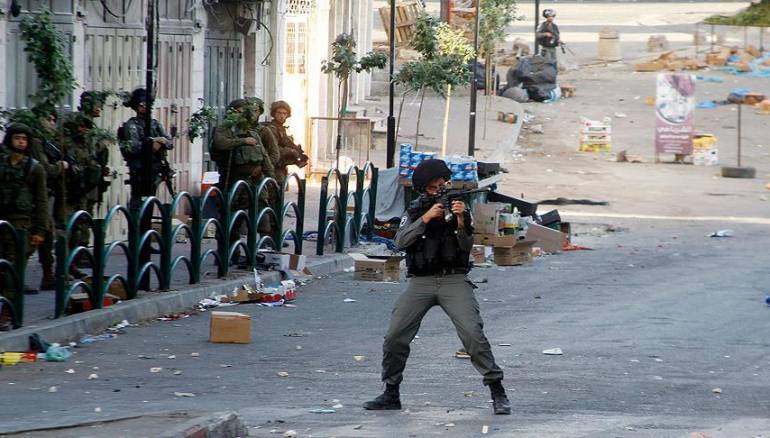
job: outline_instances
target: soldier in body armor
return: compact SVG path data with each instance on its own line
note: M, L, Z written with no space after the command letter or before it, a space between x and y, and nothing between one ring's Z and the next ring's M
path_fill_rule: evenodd
M43 243L49 226L48 209L48 199L45 169L34 159L29 156L29 142L32 137L30 128L21 124L12 124L6 129L2 151L0 151L0 220L8 221L18 230L27 230L29 239L26 257L31 255L35 248ZM18 249L14 237L4 230L0 234L0 257L12 263L16 262ZM10 309L0 300L0 330L9 330L12 324ZM3 296L10 297L13 293L11 278L4 270L0 270L0 286Z
M288 165L295 165L301 168L307 165L308 159L301 146L296 144L293 137L288 134L286 123L291 116L291 107L287 102L279 100L273 103L270 108L271 121L263 124L265 132L268 132L272 135L264 135L263 142L267 144L267 138L276 142L278 158L274 160L276 179L281 185L288 174Z
M273 165L266 150L261 141L260 134L257 128L257 122L260 114L259 107L246 99L236 99L229 104L225 119L221 125L215 128L211 154L212 159L216 162L220 176L219 187L225 193L229 192L238 180L246 181L253 191L257 189L263 176L273 177L274 173ZM249 196L246 190L239 190L231 207L235 210L249 208ZM266 203L270 197L266 190L260 196L260 204ZM260 232L268 232L268 221L264 220L260 225ZM235 239L239 238L240 232L236 226L231 237Z
M49 200L53 197L53 219L48 215L49 223L44 242L37 248L39 261L43 271L40 287L41 290L51 290L55 289L54 264L54 258L53 251L55 230L64 228L64 223L67 218L67 210L65 204L65 191L62 179L69 168L69 163L65 160L60 148L57 144L56 132L58 115L54 108L38 111L41 116L38 130L39 136L33 136L30 143L30 156L39 162L46 172Z
M414 188L421 193L402 218L395 242L398 249L406 251L409 281L406 290L398 299L393 310L389 328L383 345L382 378L386 385L385 392L373 400L365 403L364 408L370 410L388 410L401 409L399 388L410 349L409 345L416 335L423 317L432 306L439 305L451 319L474 367L483 375L483 383L490 388L495 414L510 414L510 405L502 384L503 372L495 362L490 345L483 331L483 324L471 282L465 277L471 268L470 253L473 243L472 218L462 201L452 201L451 214L447 216L443 205L436 196L444 185L450 180L451 172L442 160L423 161L414 171L413 180Z
M163 180L161 169L168 150L173 148L172 140L166 133L163 127L157 120L153 119L150 133L145 133L146 99L146 89L138 88L131 94L130 99L123 105L133 109L137 114L122 125L119 131L120 149L129 169L129 181L131 192L129 206L132 210L139 210L142 201L141 188L142 162L142 153L144 144L151 144L153 152L153 157L151 173L152 177L152 193L156 195L158 187Z

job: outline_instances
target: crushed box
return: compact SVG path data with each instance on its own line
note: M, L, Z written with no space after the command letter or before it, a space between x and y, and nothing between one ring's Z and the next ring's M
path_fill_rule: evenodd
M485 234L497 234L499 230L499 218L500 212L503 208L503 204L490 202L483 204L477 204L473 206L473 223L474 233Z
M251 331L251 316L245 314L234 312L211 311L210 316L210 333L209 342L216 343L250 343Z
M509 266L526 264L532 261L533 257L532 252L534 244L538 241L534 240L525 240L518 240L514 246L496 247L493 248L494 260L495 264L501 266Z
M566 234L551 228L532 223L528 225L526 236L528 240L538 240L538 246L544 251L550 253L558 253L562 252L564 243L566 239Z
M370 256L359 253L350 253L348 254L354 261L354 279L368 281L385 281L398 282L400 279L400 264L405 256Z
M275 265L278 270L288 270L303 271L306 266L306 256L302 255L283 253L267 250L269 251L259 251L266 257L264 263L268 265Z

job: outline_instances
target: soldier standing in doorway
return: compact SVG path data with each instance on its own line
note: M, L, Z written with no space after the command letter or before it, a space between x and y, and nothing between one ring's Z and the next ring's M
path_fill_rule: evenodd
M12 124L6 129L2 151L0 151L0 220L6 220L18 230L27 230L29 237L29 244L26 256L28 258L37 246L43 244L49 224L48 211L48 199L45 169L35 160L29 156L29 142L32 136L32 130L24 124ZM0 257L12 263L16 262L18 249L14 237L4 230L0 235ZM0 331L12 328L13 323L10 309L0 300ZM0 273L0 287L4 296L8 297L17 292L12 289L11 276L3 269Z
M270 109L271 121L263 124L265 131L269 132L276 142L278 147L279 157L275 165L276 179L281 186L288 174L288 165L295 165L301 168L307 165L308 159L300 145L296 144L293 137L288 134L286 123L292 114L290 105L284 101L280 100L271 104Z
M143 170L141 155L144 143L152 143L153 157L151 173L152 177L152 194L157 193L157 188L163 180L161 173L162 165L168 150L173 149L172 139L166 133L163 127L157 120L152 119L151 133L145 133L145 119L147 110L146 101L147 94L145 88L138 88L132 92L130 99L123 105L133 109L136 115L123 124L119 131L118 137L120 142L120 149L129 169L129 181L131 192L129 206L132 211L138 211L142 204L141 183Z

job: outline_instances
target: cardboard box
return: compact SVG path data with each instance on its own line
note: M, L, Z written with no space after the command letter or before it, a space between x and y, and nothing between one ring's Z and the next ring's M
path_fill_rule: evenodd
M366 281L383 281L400 282L400 264L404 257L402 256L369 256L359 253L351 253L347 254L354 260L354 279Z
M251 329L251 316L245 314L234 312L211 311L209 342L216 343L250 343Z
M84 292L72 293L69 298L67 313L72 314L93 310L94 307L88 294ZM106 308L118 302L119 298L108 293L103 297L102 308Z
M645 62L637 63L635 67L635 71L640 72L656 72L664 69L667 66L661 62L657 61L651 61L649 62Z
M532 240L521 240L511 247L494 247L493 250L495 264L501 266L510 266L526 264L532 261L533 257L532 253L533 245L538 241Z
M537 240L540 248L549 253L559 253L563 251L563 246L566 239L566 234L556 230L536 224L532 223L528 225L526 237L529 240Z
M474 263L478 264L482 263L486 263L486 251L488 247L484 245L473 245L471 253L471 259Z
M725 66L727 62L727 58L720 53L709 53L706 57L706 64L713 66Z
M110 285L108 292L109 295L116 297L121 300L127 300L127 292L125 288L123 283L119 280L114 280ZM86 284L91 285L92 283L92 277L87 275L83 280ZM110 276L103 276L103 283L109 281Z
M512 247L517 244L519 240L516 235L499 236L495 234L474 234L474 245L482 245L494 247Z
M488 203L484 204L477 204L473 206L473 219L474 233L485 234L497 234L499 230L499 213L503 208L503 204L499 203Z

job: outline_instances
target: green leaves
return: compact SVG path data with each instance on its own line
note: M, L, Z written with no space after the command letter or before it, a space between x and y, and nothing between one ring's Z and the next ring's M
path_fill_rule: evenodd
M27 54L28 61L34 65L39 79L39 88L32 98L35 106L55 106L71 93L76 86L70 54L66 50L67 46L65 37L53 24L50 11L44 10L37 15L25 17L20 24L21 36L25 44L24 50Z
M213 123L217 121L217 115L215 110L211 106L204 105L203 107L191 115L188 126L188 136L191 141L195 141L197 138L202 137L205 132L211 125Z
M334 74L341 81L345 81L350 75L352 71L358 73L365 71L369 72L375 68L380 69L385 67L387 63L387 56L382 53L371 52L364 56L358 61L355 49L357 44L351 34L340 33L332 44L332 59L323 61L321 71L327 74Z
M394 80L399 84L412 91L416 91L427 88L444 97L448 86L454 87L467 85L472 77L468 63L475 53L461 30L452 29L449 25L440 22L431 16L424 13L416 21L416 31L410 45L422 55L420 60L407 62L402 65Z
M503 41L506 36L506 29L509 24L519 18L517 12L517 0L481 0L481 13L479 31L479 38L480 44L479 51L482 56L486 57L494 53L497 42Z

